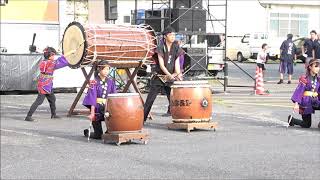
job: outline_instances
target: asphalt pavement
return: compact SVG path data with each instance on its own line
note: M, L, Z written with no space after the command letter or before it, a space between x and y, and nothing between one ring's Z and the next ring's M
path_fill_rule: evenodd
M171 122L171 118L162 116L166 111L167 100L165 96L159 94L152 109L154 120L148 120L143 129L151 135L148 144L137 142L125 144L118 146L114 144L104 144L99 140L93 140L89 143L83 135L83 130L89 126L89 122L85 116L78 116L66 117L67 113L76 95L75 93L57 93L57 113L63 118L59 119L50 119L50 108L46 101L38 109L34 115L36 122L25 122L24 118L31 104L36 99L36 94L22 95L1 95L1 179L232 179L318 179L320 175L320 131L317 127L320 117L319 112L313 115L312 127L308 129L297 127L287 127L287 117L292 111L293 105L289 98L297 84L299 73L295 74L293 84L275 84L278 79L277 66L269 64L267 72L265 87L270 91L270 95L253 95L253 88L228 88L224 91L223 86L216 80L210 80L213 92L213 121L218 123L216 130L196 130L189 133L183 130L168 130L166 124ZM241 72L237 72L236 68L231 66L232 71L229 75L230 83L235 83L252 85L251 80L242 77ZM255 64L240 64L249 72L254 75ZM297 71L302 73L304 69L298 66ZM83 108L79 102L77 108ZM146 99L146 93L142 97Z

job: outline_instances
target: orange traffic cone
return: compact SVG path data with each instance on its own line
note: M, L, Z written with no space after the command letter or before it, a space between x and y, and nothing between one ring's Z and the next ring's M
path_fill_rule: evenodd
M257 67L256 70L255 83L256 81L255 90L255 94L258 95L264 95L265 93L264 87L263 78L262 68Z
M259 75L260 69L257 65L256 68L255 77L256 81Z

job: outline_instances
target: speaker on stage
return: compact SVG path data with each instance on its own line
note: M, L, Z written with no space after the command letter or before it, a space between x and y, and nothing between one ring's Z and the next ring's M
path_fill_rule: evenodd
M194 9L193 8L192 13L193 11L192 16L193 21L192 26L192 31L195 32L202 33L206 33L206 10L202 9Z
M176 8L178 9L171 9L171 21L173 22L171 25L177 32L195 32L206 33L206 10L200 9ZM167 18L164 22L164 27L166 27L170 25L169 20ZM170 17L169 14L169 10L165 8L164 15L166 17Z
M161 26L162 19L161 21L162 14L162 10L145 10L145 23L151 26L156 32L160 32L162 31Z
M176 9L171 9L171 21L174 22L170 25L170 23L168 19L165 19L164 23L164 27L166 27L170 26L175 29L178 32L192 32L192 10L185 8L178 8ZM164 14L165 17L170 17L168 9L165 9Z
M193 7L195 9L201 9L202 7L202 0L173 0L173 8L189 8Z

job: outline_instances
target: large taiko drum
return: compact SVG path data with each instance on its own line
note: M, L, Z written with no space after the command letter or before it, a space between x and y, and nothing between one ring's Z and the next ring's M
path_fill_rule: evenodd
M138 93L117 93L108 95L107 102L107 107L106 111L111 115L105 120L108 132L108 133L112 133L133 132L137 132L142 130L144 115L144 108L140 97Z
M130 67L134 67L142 60L151 58L156 47L156 39L155 34L151 27L147 25L130 25L130 26L110 24L90 25L86 25L84 26L77 22L72 22L67 27L64 32L62 44L62 49L64 54L68 54L66 58L72 68L76 68L92 64L96 60L104 60L109 61L110 64L117 67L118 64L126 65ZM71 54L68 52L75 52Z
M207 81L175 81L171 87L170 104L170 109L173 121L173 122L177 123L181 123L183 122L187 123L196 122L207 122L211 120L212 110L212 96L210 86Z

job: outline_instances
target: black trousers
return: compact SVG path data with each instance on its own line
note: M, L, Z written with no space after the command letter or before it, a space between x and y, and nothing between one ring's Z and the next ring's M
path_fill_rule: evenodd
M92 121L92 126L94 130L94 132L90 134L90 137L96 139L100 139L103 133L102 124L101 125L102 121L96 120L98 121Z
M302 115L302 120L297 119L293 118L291 121L293 124L298 125L299 125L304 128L309 128L311 127L312 119L312 114L304 114L306 115ZM320 110L320 107L315 107L312 109L316 110Z
M93 134L93 138L101 138L101 136L103 133L102 125L102 121L105 121L104 116L105 105L103 104L98 104L98 108L95 109L96 113L95 116L96 114L96 120L94 121L92 121L92 126L94 130Z
M154 102L159 92L164 88L167 98L170 105L170 95L171 89L170 85L167 85L161 82L159 84L159 80L155 79L157 80L151 80L150 87L151 85L150 90L145 103L144 106L144 121L146 121L146 120ZM168 108L169 110L169 107Z
M95 112L96 120L94 121L92 121L92 126L94 131L89 134L85 134L89 132L89 130L87 129L84 130L84 134L85 136L89 135L91 137L89 138L97 139L101 139L102 133L103 135L102 121L105 121L104 116L104 111L105 105L99 104L98 103L98 108L95 109L96 114Z
M48 101L50 106L51 114L51 115L55 115L56 113L56 106L55 104L56 98L54 94L55 93L50 93L52 94L38 94L38 95L34 103L32 104L28 113L28 114L26 115L31 117L38 107L38 106L42 104L45 98L47 98Z

